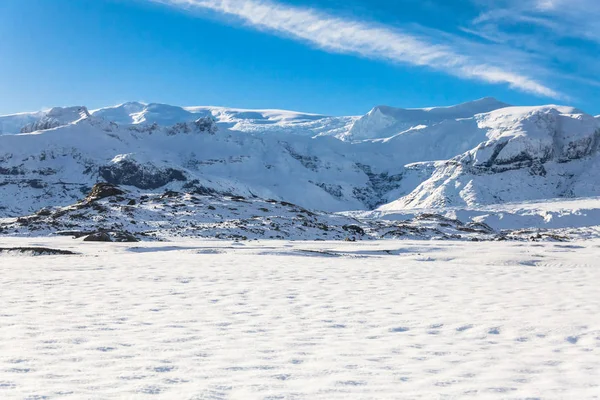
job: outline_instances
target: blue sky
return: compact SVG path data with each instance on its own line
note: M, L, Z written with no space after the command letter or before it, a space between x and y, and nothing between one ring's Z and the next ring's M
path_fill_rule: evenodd
M600 23L600 1L591 0L276 0L1 0L0 11L0 114L36 110L56 105L84 105L94 108L135 100L183 105L217 105L251 108L280 108L336 115L363 114L377 104L411 107L454 104L488 96L517 105L554 103L574 105L592 114L600 114Z

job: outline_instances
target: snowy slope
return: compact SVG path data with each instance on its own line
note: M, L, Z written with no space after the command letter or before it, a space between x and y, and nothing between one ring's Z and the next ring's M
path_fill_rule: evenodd
M489 98L451 107L407 110L378 107L394 118L391 123L378 124L371 113L358 120L354 117L332 117L278 110L248 110L217 107L181 107L158 104L127 103L88 112L85 107L55 108L45 112L0 117L4 124L29 134L0 134L0 218L30 214L48 206L66 206L80 200L96 182L104 181L148 193L161 193L167 190L190 192L204 189L249 197L291 202L307 209L328 211L371 210L379 207L384 212L403 210L459 207L471 209L488 205L548 199L600 196L599 166L600 120L574 108L561 106L513 107Z
M508 107L508 105L493 98L482 99L450 107L444 107L417 109L406 109L383 106L376 107L356 122L344 138L348 140L357 140L381 138L387 138L406 131L428 127L445 121L473 117L474 115Z
M548 230L557 235L574 238L589 238L600 237L600 197L583 198L544 199L540 200L484 205L447 207L443 208L397 208L393 203L372 211L354 211L341 214L361 220L394 221L407 221L425 213L439 213L442 217L468 222L482 223L499 232L509 232L513 234L518 231L520 235Z
M479 221L466 223L434 214L417 216L407 221L361 220L337 214L313 212L295 204L276 200L247 197L214 191L204 187L187 189L185 193L170 191L142 195L139 190L126 190L114 185L102 183L95 186L86 198L66 207L44 208L31 215L14 218L0 219L0 235L18 236L35 234L44 236L55 234L79 237L104 234L118 241L135 241L142 238L149 240L163 240L175 237L203 237L241 240L264 239L315 240L363 240L400 238L450 240L486 240L507 239L507 233L500 234ZM550 231L538 239L563 240ZM530 236L513 236L513 240L524 240Z
M571 107L546 106L542 107L511 107L475 116L478 127L486 132L487 139L472 149L447 161L436 162L435 170L429 179L421 183L415 191L391 204L384 206L384 210L418 207L439 207L489 204L561 197L584 197L600 195L600 181L597 176L600 159L598 150L600 145L600 124L598 120Z
M73 123L81 119L89 117L90 115L86 107L82 106L76 106L74 107L55 107L49 110L45 111L0 116L0 135L5 134L27 133L55 128Z
M0 135L5 134L11 134L20 133L22 128L39 120L45 116L45 112L41 111L39 112L21 113L9 115L0 116Z
M333 136L345 133L357 118L353 117L330 117L321 115L282 110L255 110L205 106L181 107L162 104L145 104L137 102L131 102L112 107L103 108L91 111L93 115L121 125L152 124L167 126L183 122L190 122L202 117L212 116L219 127L249 133L265 133L296 134L309 136L326 135Z
M35 211L47 205L65 205L77 200L97 181L106 180L115 184L133 186L145 190L201 186L242 195L281 199L297 203L307 208L334 211L348 209L364 209L381 202L385 194L402 186L400 174L404 167L395 163L393 154L379 154L361 145L355 149L352 145L329 137L282 136L278 134L249 135L242 132L216 128L209 118L165 128L155 125L136 125L122 127L94 116L70 125L30 134L0 136L0 172L3 181L0 190L3 199L0 210L5 215L18 215Z
M90 115L86 107L80 106L74 107L55 107L44 113L42 117L37 120L26 125L21 128L20 133L28 133L50 129L67 125L89 117Z
M128 102L112 107L104 108L90 111L92 115L114 122L121 125L135 124L148 123L146 124L172 125L179 122L187 122L199 118L180 107L160 104L145 104L137 102Z
M92 115L120 125L151 125L170 126L179 123L192 122L202 117L212 116L220 127L250 133L261 133L270 132L284 134L297 134L309 136L325 135L330 136L344 135L359 117L336 117L282 110L255 110L208 106L181 107L166 104L131 102L118 105L87 111L86 107L57 107L47 111L24 113L0 116L0 134L14 134L48 129L72 123L87 115Z

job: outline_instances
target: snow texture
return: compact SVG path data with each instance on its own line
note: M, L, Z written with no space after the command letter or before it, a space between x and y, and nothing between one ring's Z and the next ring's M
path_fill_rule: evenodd
M96 244L66 239L2 239L3 246L40 246L74 251L81 255L51 256L0 255L3 272L0 279L0 396L4 399L118 399L262 399L285 398L305 399L556 398L594 399L600 391L600 296L596 286L600 276L596 261L600 245L596 240L566 244L399 242L395 241L354 243L185 241L166 243Z

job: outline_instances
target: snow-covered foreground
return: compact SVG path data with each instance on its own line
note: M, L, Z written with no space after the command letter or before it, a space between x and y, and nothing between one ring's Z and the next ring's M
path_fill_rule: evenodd
M1 238L0 247L41 246L77 251L82 255L54 256L0 255L0 399L43 398L222 399L445 398L598 398L600 394L600 241L564 243L492 243L385 241L352 243L338 242L228 242L191 240L166 243L105 244L81 242L69 239Z

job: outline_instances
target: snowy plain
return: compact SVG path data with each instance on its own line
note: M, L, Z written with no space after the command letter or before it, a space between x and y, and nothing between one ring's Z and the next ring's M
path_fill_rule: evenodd
M170 242L120 243L87 243L67 238L31 238L1 238L0 247L39 246L75 251L79 255L38 257L0 252L0 398L5 399L387 399L480 398L503 399L588 399L600 397L600 295L599 240L562 243L413 241L323 242L176 240Z

